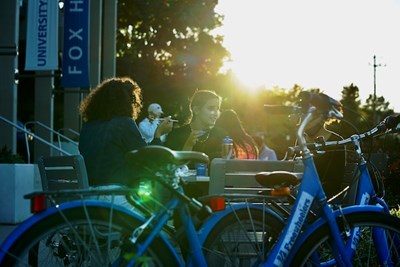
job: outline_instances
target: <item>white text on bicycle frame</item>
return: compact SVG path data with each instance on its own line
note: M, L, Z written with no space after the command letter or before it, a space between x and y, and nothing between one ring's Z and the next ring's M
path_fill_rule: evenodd
M300 232L301 227L305 220L308 212L311 206L313 199L312 195L306 192L302 192L298 200L299 204L297 209L295 211L293 217L293 222L290 226L278 252L278 255L274 262L274 266L282 266L285 261L287 256Z

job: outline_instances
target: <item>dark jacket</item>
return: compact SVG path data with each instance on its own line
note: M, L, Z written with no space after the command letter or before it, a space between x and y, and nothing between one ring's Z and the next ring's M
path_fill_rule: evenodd
M221 148L223 137L224 139L224 134L221 130L214 127L209 132L205 133L203 137L197 142L193 148L193 151L197 151L202 152L208 155L210 159L210 161L214 158L221 157L222 147ZM191 129L189 124L183 126L178 128L174 128L168 135L166 141L164 145L174 150L182 150L185 143L191 132Z
M126 160L126 153L132 150L135 150L147 145L139 131L136 123L132 118L126 117L115 117L108 121L92 121L84 124L80 134L79 149L85 160L90 186L113 184L123 184L128 185L133 183L137 172L130 166ZM154 139L152 144L161 145L160 139Z

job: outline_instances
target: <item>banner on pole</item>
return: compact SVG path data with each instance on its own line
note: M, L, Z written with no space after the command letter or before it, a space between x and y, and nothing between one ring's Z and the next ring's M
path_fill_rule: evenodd
M89 78L89 0L64 0L64 24L63 47L62 76L61 85L64 87L90 87Z
M58 70L58 1L50 0L28 0L27 33L27 44L26 49L25 70Z

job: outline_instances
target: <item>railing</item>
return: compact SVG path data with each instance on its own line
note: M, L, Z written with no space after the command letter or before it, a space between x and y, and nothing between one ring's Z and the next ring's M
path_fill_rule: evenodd
M37 121L32 121L28 122L22 127L15 123L1 116L0 115L0 120L13 127L21 131L25 134L25 141L27 152L27 159L28 163L32 163L30 161L30 156L29 139L35 139L58 151L62 155L72 155L69 152L61 148L61 143L60 138L62 138L68 141L77 146L78 146L78 142L75 141L43 124ZM57 135L58 137L59 142L59 146L57 146L50 142L44 139L32 132L28 129L26 127L27 124L35 124L39 125L53 133Z
M61 150L62 148L62 140L64 140L68 142L74 146L78 149L78 142L61 133L62 132L67 131L73 134L78 138L79 138L79 133L71 129L67 128L63 128L57 131L56 131L48 126L38 121L29 121L25 123L25 128L27 129L29 125L37 125L43 128L56 135L57 137L58 145ZM27 143L27 141L28 137L26 133L25 135L25 139ZM64 153L60 153L61 156Z

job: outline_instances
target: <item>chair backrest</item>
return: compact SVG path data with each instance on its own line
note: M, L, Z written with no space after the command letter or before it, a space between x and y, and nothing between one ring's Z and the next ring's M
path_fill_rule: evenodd
M38 165L41 178L43 191L50 191L68 189L84 189L89 188L88 179L87 175L86 168L82 155L72 155L70 156L61 156L41 157L38 161Z
M210 171L209 194L212 195L224 193L256 193L264 188L255 180L256 173L266 171L287 171L297 173L300 175L303 171L303 165L301 161L275 161L253 160L234 160L218 159L218 158L211 161Z

